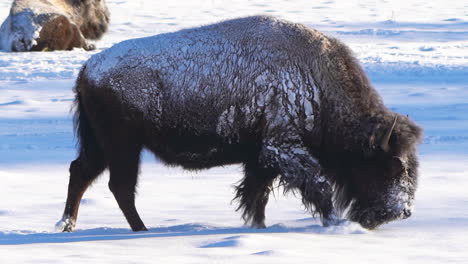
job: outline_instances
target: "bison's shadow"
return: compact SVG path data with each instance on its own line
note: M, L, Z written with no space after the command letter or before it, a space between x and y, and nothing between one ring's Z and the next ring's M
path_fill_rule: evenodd
M199 224L187 224L165 227L151 228L146 232L139 232L135 233L128 229L118 228L98 228L86 230L78 230L72 233L40 233L29 231L0 232L0 245L14 245L27 244L50 243L63 243L93 241L116 240L147 238L171 237L201 235L227 235L238 234L261 233L289 233L287 232L299 233L304 232L316 234L335 234L339 233L358 234L365 233L360 228L350 228L349 224L330 227L323 227L318 224L299 227L287 227L280 224L274 225L265 229L256 229L245 227L217 227Z

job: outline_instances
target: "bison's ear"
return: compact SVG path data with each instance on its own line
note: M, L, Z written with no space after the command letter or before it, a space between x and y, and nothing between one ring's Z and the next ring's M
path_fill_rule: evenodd
M400 173L405 169L405 161L399 157L392 157L391 161L390 159L390 163L391 171L392 171Z

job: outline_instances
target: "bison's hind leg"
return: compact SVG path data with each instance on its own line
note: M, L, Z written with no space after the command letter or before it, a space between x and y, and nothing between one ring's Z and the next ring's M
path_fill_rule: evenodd
M86 190L92 183L103 171L107 165L103 155L83 155L83 152L78 158L71 163L69 171L70 171L70 176L68 188L68 193L65 208L62 219L56 224L56 230L63 232L71 232L74 230L77 218L80 202L83 195Z
M264 221L265 219L265 208L267 204L274 179L278 176L278 172L276 170L268 168L263 168L255 162L251 162L244 165L244 177L241 183L236 188L236 195L234 199L239 199L239 206L237 210L243 210L242 217L246 223L250 223L252 227L259 228L266 228Z
M136 209L135 202L135 193L139 169L140 153L142 149L142 145L135 140L139 136L130 134L121 138L123 140L117 143L116 141L110 157L109 169L110 173L109 187L115 198L126 219L133 231L146 231L147 229L141 219Z

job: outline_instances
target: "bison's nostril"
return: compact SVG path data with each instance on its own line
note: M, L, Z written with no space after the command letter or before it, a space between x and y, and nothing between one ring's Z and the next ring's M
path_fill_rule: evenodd
M410 217L412 213L410 209L404 209L403 212L405 216L405 218L406 218Z

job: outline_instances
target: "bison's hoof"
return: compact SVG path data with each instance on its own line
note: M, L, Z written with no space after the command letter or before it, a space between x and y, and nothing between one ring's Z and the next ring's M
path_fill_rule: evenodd
M346 219L340 219L337 215L336 213L332 213L328 218L324 218L322 219L322 223L324 227L340 225L345 222L346 222Z
M263 223L253 223L251 224L251 228L260 229L265 229L266 227L265 223L261 222Z
M332 219L328 220L323 220L322 223L324 227L334 226L338 226L343 224L347 222L347 220L345 219Z
M57 232L73 232L75 227L75 221L69 217L64 216L61 220L56 223L55 228Z
M148 231L148 230L144 225L143 227L133 230L135 232Z

